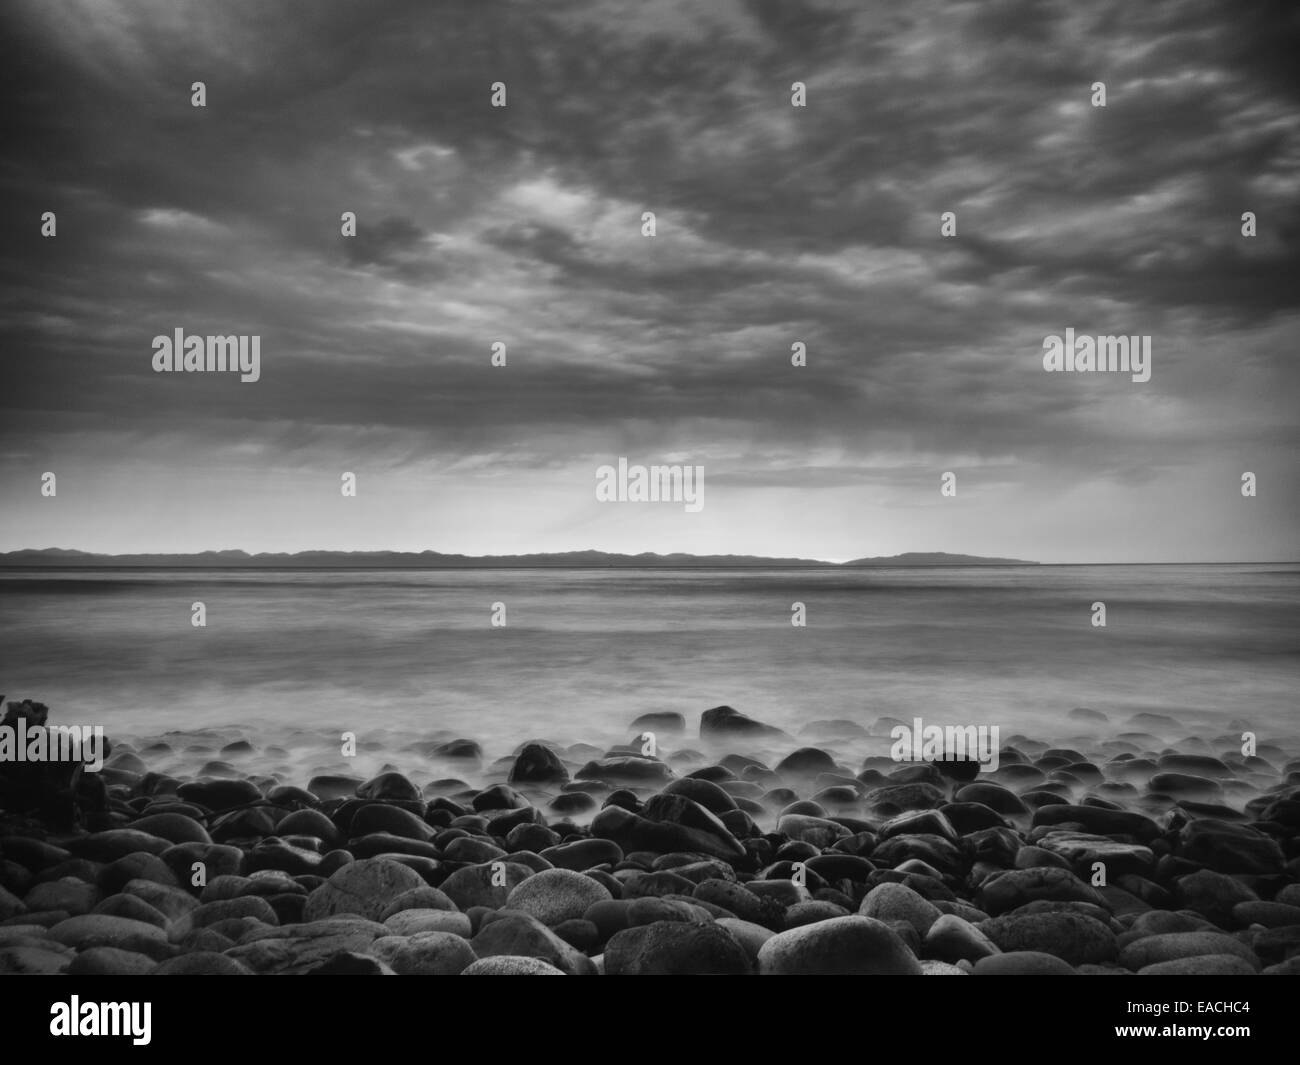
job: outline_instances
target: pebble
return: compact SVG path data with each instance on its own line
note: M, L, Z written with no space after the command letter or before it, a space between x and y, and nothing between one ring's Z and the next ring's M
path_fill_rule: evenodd
M401 975L458 975L478 959L466 937L448 931L424 930L407 935L403 934L378 938L371 946L374 955L386 963L394 973Z
M941 914L930 926L924 938L924 953L929 958L951 963L961 960L974 961L1000 952L1000 948L976 925L954 914Z
M499 863L499 869L492 863L468 866L454 871L439 887L461 911L467 911L474 906L485 906L495 910L503 907L512 890L534 873L528 866L508 861Z
M1211 931L1191 931L1153 935L1130 943L1119 953L1119 963L1126 968L1136 971L1152 964L1213 954L1230 954L1241 958L1251 964L1256 972L1260 968L1259 961L1249 947L1230 935Z
M71 962L66 971L68 975L87 976L121 976L142 975L155 969L158 963L154 958L148 955L115 947L103 946L81 950Z
M562 976L567 975L564 971L538 958L523 956L511 956L501 955L478 960L463 970L461 975L553 975Z
M399 806L377 802L364 805L354 813L349 828L350 835L357 837L373 833L386 833L401 838L426 842L434 836L434 830L420 818L411 812Z
M307 790L287 783L292 751L320 738L305 733L282 746L201 731L163 745L128 737L99 783L107 811L89 814L93 831L33 839L27 822L5 822L0 834L0 972L450 974L810 973L1172 975L1300 974L1300 761L1273 745L1248 758L1236 753L1236 732L1187 738L1187 727L1138 718L1146 732L1100 735L1103 718L1077 711L1079 730L1057 746L1013 735L1002 748L998 773L975 775L968 764L896 764L852 721L802 729L803 743L727 707L714 707L701 723L707 754L682 747L684 718L670 710L637 719L631 741L606 748L528 739L502 758L449 731L407 741L369 778L349 776L343 763L315 767ZM642 753L643 732L662 735L660 758ZM475 783L433 777L448 760Z
M94 907L92 912L127 918L156 925L161 928L167 928L169 922L166 916L141 898L125 893L119 893L102 900Z
M470 942L476 957L481 958L503 955L520 955L542 959L568 975L588 975L594 973L594 965L588 957L562 940L537 919L525 914L507 912L485 922Z
M382 800L406 800L417 801L421 799L420 790L405 776L398 772L384 772L364 782L356 787L355 793L358 798Z
M550 748L541 744L534 743L525 745L516 757L509 773L508 781L511 785L534 784L562 785L569 782L569 772L557 754Z
M166 934L162 929L153 924L105 914L88 914L71 917L52 927L48 934L50 939L80 951L99 946L108 946L155 955L166 946Z
M395 975L394 971L387 964L372 956L363 953L346 951L336 953L321 963L304 971L309 975L338 975L351 976L374 975Z
M787 738L783 731L748 717L726 705L712 708L703 712L699 729L700 739L724 742L733 737L753 738Z
M1036 976L1041 975L1077 975L1076 970L1062 959L1052 954L1036 951L1020 951L999 954L982 958L973 966L973 975L979 976L990 975Z
M765 975L920 975L921 968L916 958L894 931L880 920L852 914L777 933L763 944L758 955L759 971Z
M899 883L882 883L871 889L864 898L858 911L861 915L885 922L903 921L912 926L920 937L924 938L934 923L942 917L941 911L911 888Z
M66 972L75 954L33 945L0 946L0 974L9 975L52 975Z
M159 963L152 971L152 975L252 975L252 970L235 960L221 953L198 950Z
M279 922L275 912L265 898L257 896L245 896L237 898L223 899L202 904L189 914L190 926L196 929L214 925L224 920L251 917L267 925L278 925Z
M1048 867L1010 870L994 874L982 883L976 893L975 904L993 917L1031 901L1042 899L1091 902L1105 908L1105 898L1095 889L1068 870Z
M351 917L336 917L294 925L265 929L255 933L246 941L228 950L226 956L258 973L275 974L299 974L307 972L341 952L365 953L373 942L389 932L382 924Z
M1238 927L1246 927L1257 924L1269 928L1300 925L1300 907L1277 902L1255 901L1246 901L1233 905L1231 913L1233 920Z
M783 927L789 929L833 918L851 915L852 910L829 900L814 899L809 901L797 903L787 908L784 914Z
M1032 826L1071 824L1082 827L1083 831L1102 836L1130 836L1143 843L1148 843L1162 835L1160 828L1151 818L1139 813L1093 805L1062 804L1042 806L1035 810L1032 819Z
M313 922L339 914L357 914L375 921L389 905L401 893L424 885L420 875L402 864L382 858L370 858L355 862L339 869L322 885L309 894L303 914L305 922Z
M1030 812L1022 799L1014 792L999 784L991 782L975 782L967 785L958 790L955 795L956 802L978 804L999 814L1018 815L1026 815Z
M1190 821L1179 833L1179 852L1185 857L1206 865L1221 873L1270 874L1280 872L1285 860L1283 853L1276 841L1251 827L1208 819Z
M746 975L752 972L753 964L750 954L724 929L712 923L699 924L676 921L658 921L617 932L607 943L604 952L605 975Z
M1179 909L1195 911L1220 927L1226 927L1233 919L1233 910L1239 903L1259 901L1255 893L1238 880L1224 874L1205 869L1178 878L1174 891L1174 901Z
M212 812L221 812L261 800L261 791L251 781L236 779L214 779L181 784L177 790L177 797L184 801L191 802Z
M840 840L850 835L849 829L842 824L823 817L801 814L787 814L779 818L776 827L777 833L793 839L809 843L818 848L830 847Z
M278 822L275 828L275 834L281 837L298 835L317 838L327 847L333 847L341 840L342 836L335 824L321 811L313 809L300 809L288 814Z
M979 931L1006 953L1031 950L1054 955L1072 965L1113 961L1118 956L1115 935L1104 923L1078 912L1061 912L1018 913L989 919L979 925Z
M138 852L161 855L174 845L170 841L133 829L124 828L107 830L69 841L68 848L72 856L98 862L109 863Z
M532 915L549 927L569 920L581 918L592 904L613 899L610 891L599 882L578 872L569 869L553 868L538 873L524 880L509 893L505 908Z
M22 901L26 911L59 910L65 911L71 916L90 913L101 900L102 894L97 886L72 877L65 877L61 879L34 884Z
M199 821L178 812L150 814L137 820L130 825L133 829L168 841L173 844L189 842L208 843L212 841L205 827Z
M1168 976L1199 975L1231 976L1236 975L1256 975L1257 969L1237 954L1209 954L1171 960L1148 965L1138 970L1138 975Z
M960 966L932 959L922 959L920 963L922 975L970 975L968 971Z
M102 869L99 876L99 885L105 894L113 894L120 890L128 883L134 880L144 880L167 886L178 886L178 878L165 861L156 855L144 852L136 852L115 860Z
M169 920L176 920L186 915L199 905L198 900L179 888L143 880L133 880L124 885L122 893L137 897L158 911Z

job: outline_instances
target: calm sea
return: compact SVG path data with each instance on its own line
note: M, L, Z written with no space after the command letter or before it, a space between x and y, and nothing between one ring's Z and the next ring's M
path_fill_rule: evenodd
M700 711L722 703L793 732L814 719L847 718L868 725L883 715L945 723L987 723L1057 741L1080 727L1064 717L1071 707L1089 706L1122 718L1142 710L1171 714L1207 737L1244 721L1265 737L1295 736L1300 722L1300 566L1214 565L833 570L81 571L0 572L0 693L50 703L58 722L103 723L111 735L140 736L212 726L291 744L303 733L430 734L443 730L480 741L492 759L531 737L602 745L630 740L629 721L647 711L680 711L694 731ZM205 603L207 627L191 626L191 603ZM1105 602L1106 628L1093 627L1091 605ZM795 602L806 605L807 627L790 625ZM490 625L494 603L505 603L506 626Z

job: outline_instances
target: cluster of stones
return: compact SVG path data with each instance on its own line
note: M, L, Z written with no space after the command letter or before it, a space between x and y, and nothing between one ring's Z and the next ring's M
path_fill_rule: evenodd
M94 974L928 974L1300 974L1300 764L1277 747L1262 747L1253 757L1195 751L1205 740L1164 748L1147 732L1122 733L1087 752L1011 737L992 775L870 757L856 772L837 758L868 732L850 721L816 722L803 731L826 744L790 749L794 738L722 706L701 717L700 744L734 749L715 761L685 748L666 758L645 757L635 744L596 753L531 741L486 771L505 778L476 788L454 778L420 788L395 768L366 779L318 774L304 787L237 773L186 780L150 771L144 759L166 753L159 744L135 752L119 744L103 773L98 805L76 810L72 829L41 816L41 797L10 785L0 817L0 972ZM666 737L685 733L681 715L656 713L630 724ZM481 764L477 743L439 741L437 756ZM763 761L754 746L791 752ZM64 801L80 787L64 780Z

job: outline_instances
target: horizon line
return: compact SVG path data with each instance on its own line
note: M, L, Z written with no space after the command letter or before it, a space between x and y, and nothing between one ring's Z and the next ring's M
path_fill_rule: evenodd
M147 559L167 560L199 555L244 555L249 562L230 561L192 565L174 564L171 568L204 569L263 569L272 556L283 556L285 564L275 568L317 570L472 568L513 569L615 569L612 563L599 561L493 565L491 561L531 555L539 558L586 554L606 555L619 559L634 560L643 555L663 559L677 554L700 562L681 561L640 568L675 569L753 569L789 567L842 569L854 562L906 568L905 556L941 559L916 564L935 568L1010 568L1018 566L1147 566L1300 565L1300 560L1086 561L1045 561L973 555L962 552L936 551L910 551L892 555L864 556L840 560L791 556L767 556L742 553L704 554L682 551L643 551L634 553L587 548L558 551L529 551L474 555L425 548L419 550L384 548L308 548L295 551L251 551L241 548L207 548L194 551L147 551L107 552L61 547L27 548L0 550L0 570L31 569L34 561L10 562L7 556L50 552L111 559L131 558L136 561L117 563L107 561L97 568L135 569L145 565ZM460 560L449 565L399 564L385 566L318 563L294 565L291 560L305 554L362 555L431 555ZM61 563L53 560L37 564L47 569L78 569L87 567L87 562ZM722 567L706 559L745 559ZM961 561L942 561L944 555Z

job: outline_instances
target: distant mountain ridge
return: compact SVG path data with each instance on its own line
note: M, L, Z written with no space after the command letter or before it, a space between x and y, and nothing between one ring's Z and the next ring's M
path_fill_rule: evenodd
M1039 565L1036 561L958 554L943 552L908 552L894 556L876 556L851 560L841 564L846 567L863 566L888 566L893 565L906 566L943 565Z
M434 552L360 551L312 551L250 554L239 549L188 553L103 554L63 548L21 549L0 554L0 568L55 566L63 567L236 568L368 568L380 569L539 568L616 567L620 568L685 567L710 568L743 567L832 567L836 568L905 566L1038 565L1032 561L932 552L861 558L839 563L797 558L776 558L746 555L695 555L686 553L658 554L648 552L632 555L590 550L550 553L474 556Z

